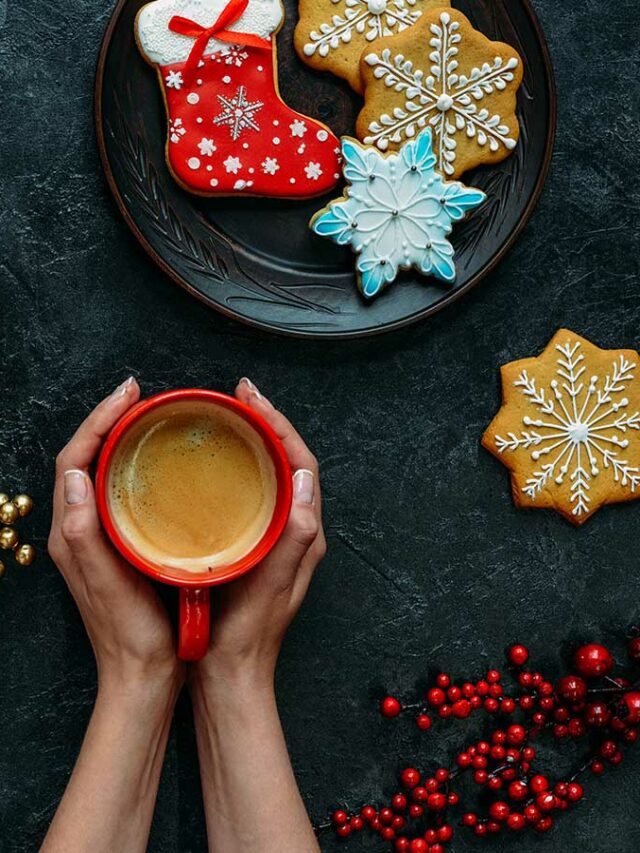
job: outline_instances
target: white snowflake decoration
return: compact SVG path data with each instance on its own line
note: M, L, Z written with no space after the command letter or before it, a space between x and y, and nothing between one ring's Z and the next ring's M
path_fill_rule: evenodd
M273 157L266 157L262 164L262 168L264 173L270 175L275 175L280 168L277 158Z
M385 152L391 143L398 144L413 137L422 127L431 126L438 139L437 151L438 169L446 175L454 175L457 143L454 135L463 131L469 139L474 139L480 147L488 146L493 153L502 147L511 152L518 143L500 116L479 105L486 96L505 89L515 78L514 72L520 61L513 56L505 62L500 55L478 67L474 67L468 76L458 73L459 64L457 58L462 40L459 22L453 19L449 12L443 11L440 15L440 24L431 24L430 56L431 64L429 76L401 54L392 55L390 48L384 48L380 55L371 52L365 58L366 63L373 68L375 78L383 81L386 86L404 94L405 101L404 108L396 107L391 114L383 114L369 124L364 143L373 144Z
M169 131L170 141L173 143L178 143L182 136L186 135L186 129L181 118L174 118L170 123Z
M291 137L303 137L307 130L307 126L302 120L296 119L290 124Z
M241 67L243 63L248 57L248 53L238 45L231 45L227 47L224 47L217 52L216 59L217 62L223 62L227 65L232 65L236 67Z
M309 35L309 41L304 46L303 51L306 56L312 56L316 53L323 58L342 44L351 42L355 34L364 34L366 41L372 41L383 36L388 36L400 32L413 25L420 17L422 13L412 8L416 6L417 0L346 0L343 14L334 14L329 22L322 23L317 31L312 31ZM332 0L337 7L342 0Z
M239 158L231 155L230 155L222 162L226 172L236 174L242 168L242 164Z
M217 97L223 108L221 112L213 118L213 123L218 126L228 126L233 140L237 140L246 129L257 131L261 130L255 118L255 114L263 108L264 102L260 101L248 102L246 86L239 86L233 98L218 94Z
M447 238L456 222L461 220L487 198L482 191L466 187L460 182L447 182L435 170L436 159L433 153L431 129L427 128L398 152L385 156L374 148L366 148L347 136L342 139L343 171L348 184L344 197L332 202L311 220L311 228L315 233L329 238L339 245L350 245L357 255L356 268L360 287L365 297L373 297L396 278L399 270L412 268L450 283L455 280L454 250Z
M580 351L581 342L568 340L566 344L555 346L560 355L557 361L556 378L551 383L551 392L537 386L536 379L523 370L514 384L543 418L522 417L524 429L518 434L510 433L505 437L496 436L495 445L500 454L522 450L530 451L534 462L553 455L552 460L541 465L526 482L522 490L533 501L551 481L561 486L569 477L572 514L578 518L590 512L589 485L595 477L609 475L617 483L633 492L640 486L640 468L632 466L620 454L629 445L628 430L640 430L640 412L626 413L630 401L623 395L626 387L635 377L636 364L630 362L621 354L605 378L592 374L587 383L585 357Z
M206 156L211 157L216 150L217 150L213 140L205 137L204 136L197 146L202 156Z
M318 180L323 173L322 169L319 163L311 161L304 167L306 177L310 180Z
M182 72L178 71L169 70L168 74L166 75L165 80L167 88L173 88L177 90L180 90L183 84Z

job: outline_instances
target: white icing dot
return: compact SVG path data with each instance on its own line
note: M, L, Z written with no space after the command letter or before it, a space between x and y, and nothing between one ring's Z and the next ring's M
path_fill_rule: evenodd
M262 65L258 65L260 66L257 66L257 70L260 72L262 72L264 69Z
M290 182L291 184L295 184L296 183L296 179L292 177L291 179L290 177Z
M250 167L248 170L249 173L252 174L256 171L255 170L253 167Z
M338 180L340 178L340 174L338 173L334 173L334 179Z
M203 83L202 79L198 79L197 78L196 83L200 87Z
M213 170L213 166L211 165L207 165L206 168L207 171L211 172Z
M210 185L215 188L218 184L218 180L216 178L212 178L210 181Z
M252 182L251 180L247 182L247 187L249 187L253 186L253 180Z
M194 92L192 92L187 95L187 102L190 104L194 105L198 103L200 99L199 95Z
M187 164L189 168L193 170L196 170L201 166L199 158L195 157L190 157Z
M279 120L275 119L274 121L273 119L273 124L274 126L278 126L279 124Z
M274 145L279 145L280 143L280 138L278 137L274 137L272 141Z
M197 117L196 120L197 123L200 124L203 122L203 118L201 117Z
M245 142L242 147L244 148L242 149L247 149L249 148L249 144Z
M328 138L328 133L326 130L322 129L317 131L317 139L322 142L326 141Z
M222 77L222 82L226 84L230 83L231 81L231 77L228 75L226 75Z

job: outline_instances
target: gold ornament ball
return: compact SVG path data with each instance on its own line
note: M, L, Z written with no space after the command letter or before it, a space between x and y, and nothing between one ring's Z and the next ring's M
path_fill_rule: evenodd
M20 517L25 517L30 513L33 507L33 501L31 497L25 494L19 494L12 499L12 503L17 507Z
M0 563L0 580L2 579L5 573L5 566L3 562L1 560Z
M23 544L18 547L15 552L15 556L16 562L22 566L27 566L31 564L35 557L35 549L30 544Z
M17 546L19 541L17 532L13 528L7 527L0 528L0 549L7 550L13 549Z
M0 523L7 525L13 525L19 517L19 510L15 503L10 500L0 504Z
M0 493L0 506L10 500L10 498L8 494L1 492Z

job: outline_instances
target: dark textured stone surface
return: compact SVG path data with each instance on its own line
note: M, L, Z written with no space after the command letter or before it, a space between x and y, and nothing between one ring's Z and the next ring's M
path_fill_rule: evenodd
M558 144L547 189L526 234L489 281L437 318L401 334L365 343L311 344L260 336L207 311L154 269L117 216L100 174L92 126L92 88L95 57L110 8L103 2L10 0L0 38L3 103L1 271L2 301L1 487L28 489L39 502L23 528L42 551L46 542L53 456L85 413L117 382L134 371L146 393L186 383L228 389L241 374L250 374L302 430L322 462L330 550L283 651L278 681L283 718L300 783L315 820L335 801L360 802L391 786L400 762L445 760L464 728L452 727L452 742L435 735L419 738L410 724L381 725L374 704L382 686L410 694L418 679L437 666L470 675L501 659L504 645L516 637L528 640L535 658L555 675L571 643L589 636L615 640L637 613L639 504L604 509L579 532L554 514L513 509L505 470L479 447L479 436L498 406L497 365L539 351L559 326L566 325L605 347L638 347L638 165L637 9L632 0L563 5L536 0L556 63L560 111ZM44 555L30 570L11 564L0 589L0 851L26 853L37 848L73 765L94 696L94 669L88 643L64 583ZM558 853L635 853L640 847L639 750L616 772L589 784L589 801L561 820L544 847ZM172 734L150 848L155 853L204 851L205 844L192 731L185 701ZM345 849L378 852L382 844L361 837ZM520 853L538 850L538 839L527 837L516 843ZM454 851L480 847L460 832ZM326 853L339 848L327 838Z

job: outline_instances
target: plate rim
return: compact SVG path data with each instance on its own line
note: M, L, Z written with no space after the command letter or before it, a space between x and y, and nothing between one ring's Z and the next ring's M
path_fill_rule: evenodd
M548 129L543 159L531 195L519 221L498 250L464 285L451 292L438 302L407 316L388 323L352 331L334 331L322 332L283 328L268 322L241 316L198 290L164 259L145 236L127 207L114 176L106 146L103 118L103 89L106 60L114 32L125 5L131 0L117 0L111 12L101 42L97 60L94 84L94 120L98 151L106 181L120 213L138 243L155 264L173 281L207 307L244 326L261 331L290 338L313 340L351 340L371 337L393 332L426 320L447 308L465 295L498 266L517 241L530 220L539 201L551 167L557 131L557 85L550 51L543 28L530 0L521 0L532 26L541 49L548 92Z

